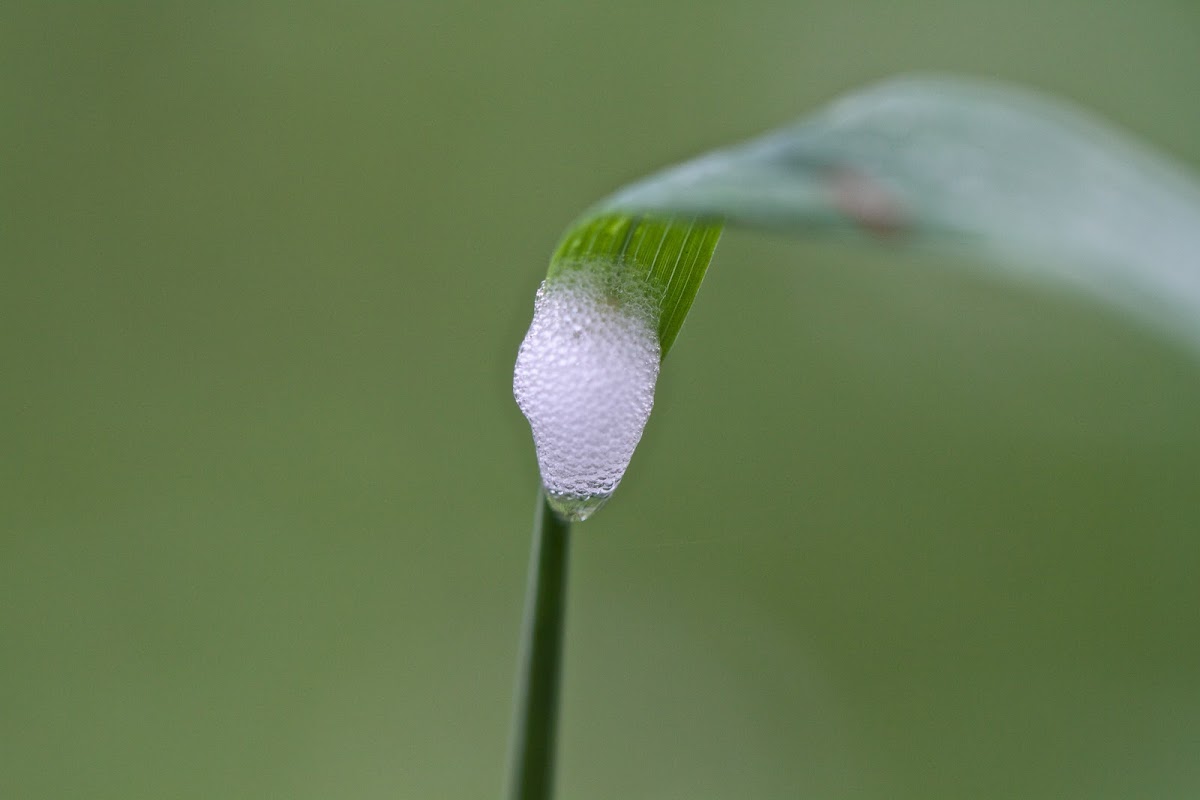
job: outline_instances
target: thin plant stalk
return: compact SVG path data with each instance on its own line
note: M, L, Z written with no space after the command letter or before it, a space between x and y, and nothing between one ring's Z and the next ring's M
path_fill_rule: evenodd
M533 530L531 554L523 623L509 769L509 800L548 800L552 798L556 750L569 547L569 524L550 508L543 490L539 495Z

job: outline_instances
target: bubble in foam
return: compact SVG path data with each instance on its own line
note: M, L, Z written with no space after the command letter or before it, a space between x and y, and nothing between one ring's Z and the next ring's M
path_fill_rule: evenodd
M625 472L651 411L661 355L656 323L656 308L646 291L626 285L614 290L593 270L582 268L562 273L542 285L537 294L533 322L519 350L514 375L514 395L531 426L541 474L551 506L569 519L586 520L611 496Z

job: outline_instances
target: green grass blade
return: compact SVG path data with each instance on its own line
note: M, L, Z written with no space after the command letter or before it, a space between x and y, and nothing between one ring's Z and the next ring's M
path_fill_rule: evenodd
M556 508L575 519L586 519L610 497L629 463L649 412L657 373L639 369L645 361L620 361L631 348L608 341L610 311L625 315L642 342L657 331L660 359L670 349L693 302L724 225L795 233L830 233L899 246L949 250L965 258L960 263L992 266L996 275L1070 288L1099 300L1200 354L1200 185L1184 169L1063 102L998 84L964 79L918 77L891 81L849 96L798 123L736 147L716 151L627 186L593 208L569 229L553 256L544 289L555 305L542 321L535 317L513 384L533 427L543 475Z
M722 226L719 220L701 217L689 217L670 219L618 213L602 213L586 217L570 229L554 253L546 280L551 280L572 269L589 269L607 273L615 285L645 284L658 304L658 331L663 357L671 347L699 289L720 237Z
M562 402L531 405L533 430L553 442L557 460L590 475L597 420L604 440L622 415L571 415L590 397L614 395L614 379L601 368L616 363L604 349L608 312L641 313L633 307L650 298L656 329L646 324L636 330L649 341L656 331L663 356L672 346L700 285L724 225L806 234L825 233L901 246L949 250L1004 276L1068 287L1096 298L1200 353L1200 184L1183 168L1066 103L998 84L953 78L903 78L853 94L801 122L739 146L716 151L631 184L595 206L568 230L552 258L545 285L585 286L591 306L559 304L555 327L539 328L537 314L530 332L551 330L561 352L538 340L544 360L518 366L518 382ZM540 507L535 533L512 761L511 799L541 800L550 796L553 771L568 529L546 501ZM641 433L642 417L622 458L621 474ZM574 270L600 281L585 283L566 280ZM582 363L604 378L593 383ZM599 507L595 497L587 496L588 513Z
M894 80L849 96L801 122L742 145L712 153L631 184L597 206L596 211L721 219L731 225L798 233L862 234L894 244L949 249L973 262L994 265L999 275L1059 284L1090 294L1200 351L1200 187L1186 170L1066 103L1022 90L982 81L955 78L915 77Z
M549 508L543 493L539 494L533 529L530 566L524 615L509 769L509 800L547 800L552 797L557 740L557 731L569 547L569 525Z

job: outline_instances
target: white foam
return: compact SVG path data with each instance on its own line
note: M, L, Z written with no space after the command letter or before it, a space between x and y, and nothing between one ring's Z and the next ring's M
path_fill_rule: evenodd
M593 270L584 268L568 271L541 285L536 298L533 322L519 350L514 375L514 396L531 426L541 475L552 506L567 518L582 520L594 513L611 495L623 477L651 411L661 355L656 326L655 305L647 301L647 294L627 287L614 292Z

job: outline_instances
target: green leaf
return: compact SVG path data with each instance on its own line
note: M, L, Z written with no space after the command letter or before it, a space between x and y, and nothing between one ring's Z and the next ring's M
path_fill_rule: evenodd
M590 269L606 272L611 281L618 284L636 283L648 287L657 305L658 334L663 357L673 343L697 293L720 236L722 226L720 222L701 218L667 219L620 213L601 213L586 218L571 228L554 253L546 280L553 280L571 269Z
M948 250L964 257L954 263L991 265L996 275L1065 287L1098 299L1200 353L1200 187L1182 168L1065 103L998 84L951 78L901 78L847 97L804 121L730 149L719 150L630 185L598 204L569 229L552 257L542 301L518 359L514 391L532 426L549 505L571 519L585 520L610 497L627 468L651 408L658 361L671 348L694 299L725 224L799 234L821 232L901 247Z
M966 262L991 265L1003 276L1055 284L1087 293L1200 352L1200 187L1184 169L1066 103L1012 87L961 78L911 77L894 80L849 96L801 122L730 149L716 151L629 185L598 205L592 214L621 213L722 220L731 225L796 233L851 235L903 246L952 250Z

